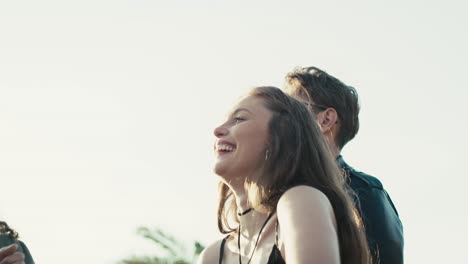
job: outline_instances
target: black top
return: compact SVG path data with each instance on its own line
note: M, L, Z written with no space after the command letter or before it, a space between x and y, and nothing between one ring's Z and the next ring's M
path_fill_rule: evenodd
M382 183L376 178L356 170L350 166L343 160L342 156L338 156L337 160L339 164L348 177L348 183L356 195L355 199L356 205L359 211L365 227L366 235L373 257L373 263L386 264L404 264L403 251L404 244L403 231L403 227L396 209L390 197L383 187ZM267 264L285 263L275 243L271 253ZM219 264L221 264L223 256L226 238L221 242Z
M267 264L285 264L285 262L282 257L281 253L277 246L278 242L278 222L276 222L275 235L275 243L270 254ZM226 241L229 236L229 235L223 239L221 244L220 247L219 260L219 264L222 264L222 261L224 253L224 246Z
M388 264L403 264L403 248L404 244L403 229L398 213L390 197L383 187L382 183L376 178L359 171L357 171L346 163L340 155L337 159L340 166L349 177L348 182L351 188L356 193L355 201L359 211L365 227L367 239L373 256L373 263Z

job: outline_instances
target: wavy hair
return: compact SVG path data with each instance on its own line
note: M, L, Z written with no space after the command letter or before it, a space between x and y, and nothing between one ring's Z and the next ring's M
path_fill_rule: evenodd
M340 122L339 129L335 138L337 146L341 149L351 140L355 137L359 130L359 116L360 108L358 94L354 88L345 84L338 79L324 71L316 67L306 67L302 68L297 68L293 71L287 74L285 81L285 88L289 94L302 96L308 99L321 107L332 108L337 112Z
M269 122L269 142L266 147L268 152L268 160L260 160L261 173L257 174L246 179L245 186L249 202L254 208L261 208L269 212L274 212L279 199L283 193L294 186L305 185L313 187L324 193L331 203L336 218L341 260L345 263L355 264L370 263L370 256L362 222L353 204L351 191L348 186L318 127L306 106L275 87L256 87L247 95L262 98L266 108L272 112L272 116ZM237 215L237 206L234 200L233 193L227 185L221 182L219 186L218 221L218 228L224 234L236 231L237 227L233 228L229 220L239 223Z
M16 231L9 227L9 226L6 222L2 221L0 221L0 234L5 234L9 236L13 239L17 239L18 237L18 233Z

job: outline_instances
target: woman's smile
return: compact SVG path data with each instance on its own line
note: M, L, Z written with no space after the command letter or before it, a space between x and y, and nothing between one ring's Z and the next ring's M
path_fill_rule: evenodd
M217 157L223 156L229 154L231 154L236 148L235 144L232 143L225 140L218 140L215 144L215 153Z

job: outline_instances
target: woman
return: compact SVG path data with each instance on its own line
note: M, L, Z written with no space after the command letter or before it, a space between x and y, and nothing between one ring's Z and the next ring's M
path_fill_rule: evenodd
M219 231L229 235L207 247L200 256L199 263L257 263L261 264L286 263L370 263L368 249L363 231L342 177L327 147L317 126L313 121L307 108L275 87L259 87L254 89L236 105L225 122L215 129L214 133L217 138L215 146L216 161L214 170L221 178L219 193L218 222Z
M28 249L24 243L18 240L18 233L9 227L6 222L0 221L0 264L34 264L34 261Z

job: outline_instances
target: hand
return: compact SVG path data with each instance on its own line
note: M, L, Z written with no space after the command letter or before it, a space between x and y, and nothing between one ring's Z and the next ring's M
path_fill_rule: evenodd
M17 252L18 247L16 244L12 244L12 245L5 247L0 248L0 264L25 264L24 260L25 256L22 252Z

